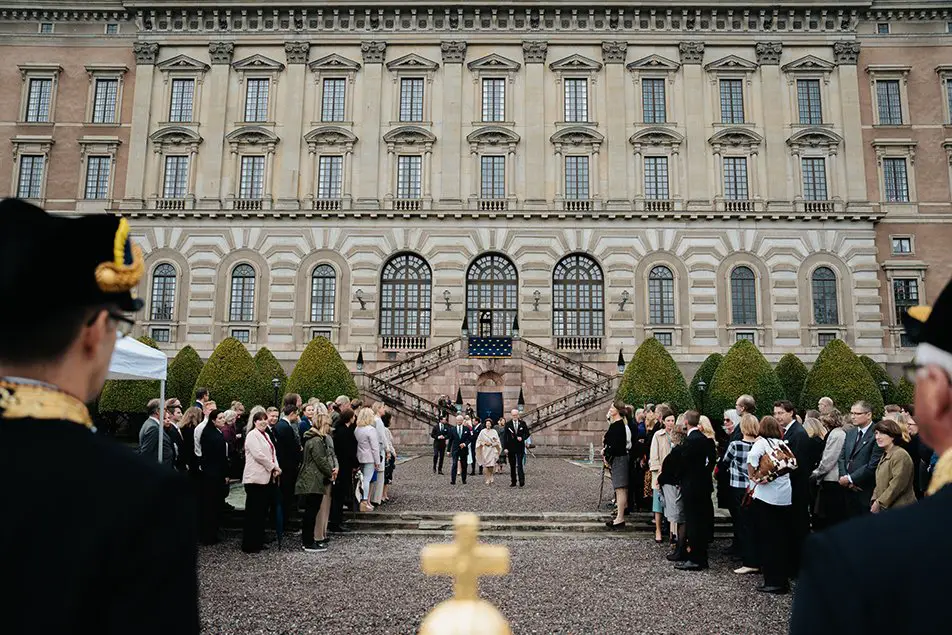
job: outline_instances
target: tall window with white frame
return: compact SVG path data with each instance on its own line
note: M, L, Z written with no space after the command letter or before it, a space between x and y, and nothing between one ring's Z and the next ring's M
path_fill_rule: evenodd
M893 291L895 314L895 324L901 326L903 322L903 316L908 308L919 305L919 287L917 279L893 279ZM912 347L914 344L904 331L900 339L900 345L903 347Z
M163 190L163 198L170 199L182 199L186 197L188 186L189 156L185 155L170 155L165 157L165 168Z
M92 123L116 123L118 90L119 83L118 79L96 78L95 86L92 119Z
M161 263L153 270L151 297L151 321L169 321L173 320L176 285L176 273L174 267L168 263Z
M828 267L818 267L813 271L811 282L813 306L813 319L815 325L839 325L838 308L838 295L836 274Z
M343 156L322 156L319 158L318 177L318 188L317 197L320 199L340 199L342 191L342 174Z
M740 79L721 79L719 83L720 95L721 117L721 123L730 124L740 124L745 122L743 88L743 81Z
M644 78L642 81L642 91L643 123L666 123L666 108L665 79L659 78Z
M270 87L270 80L266 78L251 78L246 80L245 115L244 122L266 122L268 119L268 111Z
M109 194L110 171L112 162L111 156L88 156L87 161L86 180L85 184L84 199L99 200L106 199Z
M757 323L756 289L756 280L753 272L748 266L738 266L733 269L730 276L731 284L731 291L732 325L753 325Z
M727 200L749 200L747 165L747 157L723 157L724 184L724 195Z
M424 100L424 78L402 78L400 85L400 99L399 122L423 122Z
M901 125L903 122L903 116L901 103L900 80L876 80L876 87L878 118L879 125Z
M799 116L799 123L805 125L822 125L822 110L820 84L820 79L799 79L797 82L797 93Z
M505 198L505 156L490 155L481 157L481 180L480 197L483 199L501 199Z
M25 199L39 199L42 195L43 178L45 166L45 157L42 155L21 155L20 160L17 193L17 197Z
M188 78L172 79L169 118L169 122L191 122L193 117L193 109L195 80Z
M588 106L588 80L584 78L569 78L564 80L564 118L565 122L573 122L580 123L589 121Z
M656 266L651 269L648 279L648 294L649 324L656 325L669 325L675 323L675 310L674 277L670 269L665 266Z
M265 157L258 155L241 157L241 167L239 197L241 199L259 199L263 198L264 173L265 163Z
M399 254L388 261L383 270L381 280L381 312L380 321L381 335L387 337L428 336L430 332L431 294L432 277L430 267L424 260L414 254Z
M322 264L315 268L312 275L310 320L314 323L329 323L334 322L335 316L336 288L336 272L330 265Z
M884 200L888 202L909 202L909 191L907 173L907 165L905 157L887 157L882 159L883 178L884 190Z
M565 156L565 198L571 200L587 200L590 198L589 193L589 156Z
M828 200L827 184L825 162L825 158L808 157L801 160L803 195L804 199L810 201L824 201Z
M665 200L669 198L668 158L665 156L646 156L644 159L644 174L645 198L652 200Z
M501 122L505 121L505 86L506 80L502 78L484 78L482 81L482 122Z
M52 92L53 80L49 78L30 78L28 86L27 104L24 120L29 123L41 123L50 121L50 113L52 98Z
M231 279L231 296L229 316L229 320L233 322L249 322L254 320L255 287L255 271L250 265L243 263L233 267Z
M411 199L418 199L422 198L422 157L418 155L399 155L397 165L397 198L406 200Z
M558 338L602 337L604 333L604 283L601 269L595 261L586 255L576 254L565 257L556 265L553 275L553 334ZM595 346L582 344L582 346L559 346L559 348L596 348Z
M345 119L345 101L346 79L342 78L326 78L323 80L322 103L322 122L343 122Z

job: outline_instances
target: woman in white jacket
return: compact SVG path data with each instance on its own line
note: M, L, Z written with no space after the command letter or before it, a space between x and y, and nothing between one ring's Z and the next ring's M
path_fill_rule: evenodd
M844 420L838 411L834 410L821 416L820 421L828 431L822 456L818 465L811 475L811 479L820 485L813 518L814 531L827 528L846 519L846 489L839 485L839 460L845 441L846 433L842 426Z
M282 473L277 462L275 449L273 443L265 431L267 426L268 417L264 408L258 406L252 410L250 418L253 426L245 441L245 462L242 480L246 494L246 499L242 545L242 550L247 553L257 553L263 549L269 504L274 495L273 480Z

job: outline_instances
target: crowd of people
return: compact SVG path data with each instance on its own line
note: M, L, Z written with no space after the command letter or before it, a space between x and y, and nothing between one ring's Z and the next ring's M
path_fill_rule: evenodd
M733 536L728 552L740 564L733 572L739 575L762 574L761 592L786 594L799 570L802 544L809 534L865 514L877 514L914 503L922 497L938 457L920 438L912 406L887 405L883 419L875 423L870 405L863 400L853 404L847 416L838 411L830 398L820 398L817 409L798 414L791 401L775 401L770 415L756 417L757 405L751 395L741 395L717 426L694 409L678 414L667 404L649 404L637 409L616 400L609 409L602 456L614 489L615 515L605 523L610 530L625 528L625 515L635 509L654 512L656 544L671 544L666 557L678 570L699 571L709 567L708 550L714 535L714 502L730 514Z
M344 510L370 512L387 503L396 461L396 452L390 427L392 412L380 401L369 407L344 395L329 404L313 398L304 404L300 395L291 392L283 397L282 408L255 406L245 415L245 406L235 400L227 410L220 410L205 388L198 388L194 405L184 410L180 399L167 399L162 430L162 463L193 478L199 506L199 538L203 545L219 543L222 514L233 507L226 501L233 483L242 483L246 494L242 550L251 554L267 549L266 535L269 525L280 534L300 512L302 547L307 552L326 552L330 534L351 532L344 522ZM148 418L139 431L139 454L158 458L160 402L156 399L147 404Z
M510 487L525 487L526 449L532 447L529 428L517 409L511 410L511 420L487 418L481 423L470 408L464 414L445 413L432 428L430 435L433 440L433 470L435 474L443 475L444 459L448 453L451 458L451 484L455 485L459 476L464 485L467 481L467 466L471 470L468 475L475 476L477 469L487 485L493 484L495 474L504 471L507 463L510 471Z

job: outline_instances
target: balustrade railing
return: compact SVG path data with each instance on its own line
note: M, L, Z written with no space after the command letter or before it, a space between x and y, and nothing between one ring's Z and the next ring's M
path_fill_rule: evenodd
M620 376L609 376L592 385L584 387L574 392L542 405L524 414L523 418L529 426L530 432L534 434L556 423L579 413L580 409L587 409L595 405L601 400L612 397L617 390Z
M564 211L574 212L591 211L593 208L593 204L592 200L584 199L569 199L564 201Z
M321 198L312 200L312 209L316 211L337 211L342 209L342 203L341 199L328 199Z
M602 350L603 342L603 338L596 336L565 336L555 338L556 350L563 351L575 351L594 352Z
M644 202L644 211L655 213L662 212L671 212L674 208L674 204L672 200L662 199L646 199Z
M186 200L181 198L160 198L155 201L155 209L159 211L180 211L186 209Z
M392 202L394 210L403 211L417 211L422 209L422 199L396 199Z
M809 200L807 201L803 201L803 208L806 213L820 213L827 214L834 213L835 209L835 205L833 201L823 200Z
M523 339L524 347L524 356L543 367L558 373L568 379L590 385L600 382L609 376L587 365L527 340Z
M236 211L261 211L263 208L263 199L250 199L235 199L233 202L233 209Z
M478 200L478 207L480 211L504 211L508 209L508 201L505 199L494 199L488 198Z
M428 336L381 336L381 347L386 350L426 350L428 343Z
M372 393L386 404L420 420L432 424L438 422L441 416L442 410L439 405L429 400L414 394L388 381L371 375L369 388Z
M408 377L416 377L443 363L458 357L462 349L461 344L461 338L456 338L441 345L410 357L404 360L386 367L372 374L372 376L389 382L398 382Z

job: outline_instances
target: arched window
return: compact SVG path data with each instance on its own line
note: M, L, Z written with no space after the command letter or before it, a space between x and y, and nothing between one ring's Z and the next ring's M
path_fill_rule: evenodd
M736 325L751 325L757 323L756 293L756 283L754 273L748 266L737 266L731 273L731 291L732 323Z
M255 284L255 271L249 264L239 264L232 270L231 289L231 297L229 319L233 322L251 322L254 318Z
M431 292L432 277L429 265L421 258L414 254L400 254L390 259L384 267L382 275L381 322L381 336L428 336L430 332Z
M512 329L518 306L518 277L515 266L506 257L496 254L487 254L475 259L467 273L467 311L468 325L476 333L483 317L491 317L491 335L495 337L508 337L512 335Z
M555 337L601 337L604 333L604 304L603 295L604 287L602 271L597 263L586 255L571 255L558 262L553 274L553 332Z
M649 272L648 290L649 324L675 324L674 278L670 269L665 266L656 266Z
M153 270L151 301L151 320L156 321L169 321L173 320L176 285L176 273L172 264L164 263L159 265Z
M812 293L814 313L814 323L818 325L835 325L839 324L836 274L828 267L817 267L812 274Z
M311 322L333 322L335 313L336 285L336 272L330 265L322 264L315 268L312 275L311 302Z

